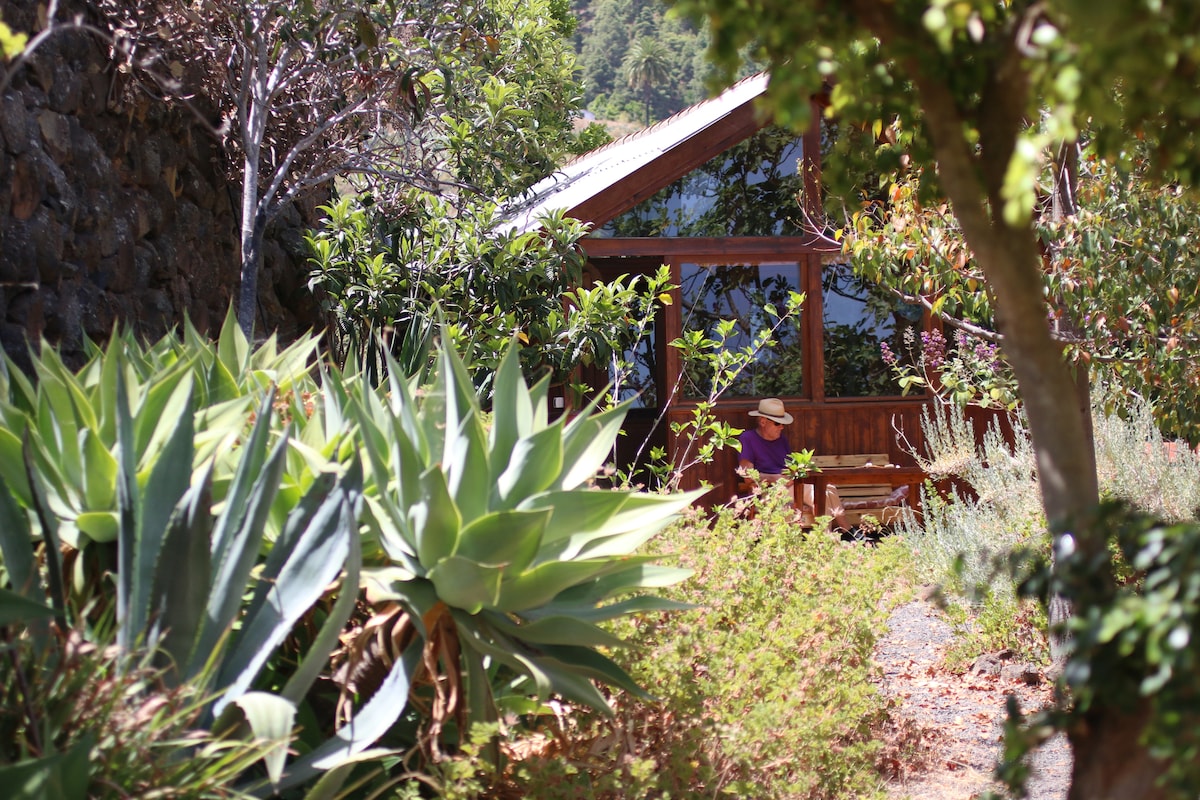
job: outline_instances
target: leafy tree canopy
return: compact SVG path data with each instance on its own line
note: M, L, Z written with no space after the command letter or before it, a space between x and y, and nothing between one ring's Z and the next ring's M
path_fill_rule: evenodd
M1107 525L1092 514L1100 497L1085 402L1078 395L1086 376L1063 357L1063 344L1055 338L1044 288L1045 244L1037 222L1046 202L1064 218L1074 211L1072 155L1085 129L1097 154L1127 167L1135 157L1134 143L1144 143L1148 170L1193 188L1200 164L1194 129L1200 116L1197 25L1200 8L1185 0L1086 2L1079 0L837 0L677 0L673 5L710 22L711 52L723 80L731 77L747 54L768 64L772 78L767 102L779 121L804 128L811 119L814 97L825 102L827 114L845 128L843 155L855 154L891 180L899 168L919 166L915 195L923 207L944 200L991 294L987 297L1014 371L1036 452L1038 475L1046 517L1056 537L1056 574L1074 559L1086 564L1089 586L1113 587ZM1159 778L1171 768L1170 757L1195 761L1195 748L1152 752L1141 732L1152 730L1156 713L1179 714L1186 710L1155 705L1149 698L1158 688L1144 681L1138 690L1103 694L1087 710L1087 725L1068 728L1074 756L1072 796L1168 796ZM1109 616L1109 636L1122 636L1120 617L1092 594L1064 580L1049 609L1052 623L1066 619L1061 599L1078 601L1081 620ZM1113 670L1098 662L1084 679L1098 681ZM1194 724L1196 709L1186 709L1188 724ZM1041 183L1051 164L1053 184Z

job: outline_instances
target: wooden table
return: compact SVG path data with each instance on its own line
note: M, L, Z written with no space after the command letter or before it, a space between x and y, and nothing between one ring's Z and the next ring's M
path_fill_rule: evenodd
M913 466L909 467L893 465L885 466L867 466L826 468L819 472L812 473L794 482L794 501L799 509L803 504L803 484L813 485L814 514L818 517L826 515L826 490L828 485L843 486L881 484L889 484L893 489L905 485L910 486L908 504L912 508L919 507L920 487L926 476L921 468Z

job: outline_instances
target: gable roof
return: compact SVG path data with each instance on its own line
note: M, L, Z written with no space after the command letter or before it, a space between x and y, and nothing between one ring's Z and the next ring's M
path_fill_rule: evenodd
M765 72L743 79L715 97L692 106L648 128L633 133L571 160L551 175L533 186L504 212L508 229L523 233L538 227L538 218L556 209L599 227L762 128L768 122L754 110L754 102L765 92L769 78Z

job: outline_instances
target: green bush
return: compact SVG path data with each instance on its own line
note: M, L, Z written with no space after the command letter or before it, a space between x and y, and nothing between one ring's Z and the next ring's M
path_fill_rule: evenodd
M923 518L906 520L900 530L925 581L942 585L959 640L950 653L951 663L962 667L980 653L1009 647L1034 660L1048 657L1045 614L1030 601L1018 599L1015 582L1007 567L1010 556L1023 550L1048 556L1050 542L1043 515L1032 441L1020 415L1012 417L1015 434L1011 445L992 427L979 444L964 415L944 406L937 406L922 419L928 450L920 463L935 478L954 478L970 487L971 493L953 490L940 494L928 483L922 497ZM1137 397L1120 396L1100 385L1094 389L1093 426L1099 484L1103 497L1116 499L1172 522L1192 518L1200 507L1200 458L1186 443L1166 441L1157 429L1153 406Z
M711 521L695 515L660 537L681 565L695 570L695 578L669 592L671 598L695 605L690 611L625 622L619 627L638 647L623 658L635 680L656 698L648 702L619 692L614 699L616 718L574 713L552 737L555 746L514 766L510 778L528 796L551 799L660 797L841 798L883 796L874 760L881 745L876 734L886 715L886 704L873 687L872 649L889 607L904 595L886 593L903 582L905 552L887 539L877 548L845 543L830 534L800 530L782 493L768 492L752 521L726 508Z
M320 780L322 791L335 791L357 762L396 755L363 750L381 739L395 745L458 743L470 722L538 711L553 695L608 709L594 682L614 684L636 695L641 690L604 651L622 642L598 623L677 605L637 591L672 584L688 573L635 553L696 496L596 490L589 483L608 456L624 416L624 407L549 421L547 381L526 386L514 344L489 382L493 406L486 415L474 383L446 335L431 384L407 381L392 361L383 386L333 368L322 371L319 390L307 370L310 339L278 354L271 343L253 349L231 322L218 343L169 337L148 347L119 335L75 373L47 346L35 359L38 382L11 371L0 385L0 446L11 458L0 470L0 634L28 650L60 656L72 638L156 666L163 688L141 682L148 701L177 688L195 704L177 723L256 736L254 756L231 769L241 789L290 791ZM69 751L36 748L44 763L19 742L25 713L6 733L17 771L82 771L108 755L108 739L64 741ZM359 602L361 587L383 607L375 617L360 616L368 647L342 650L344 675L329 675L330 656ZM68 594L66 576L84 546L99 551L91 574ZM380 624L399 618L396 658L373 647ZM186 736L166 745L182 758L194 745ZM336 684L347 690L335 708L325 689ZM267 765L262 774L244 769L257 756ZM88 515L103 515L108 527L99 532ZM86 668L74 676L91 692ZM358 666L379 670L367 681ZM22 689L16 701L38 702Z

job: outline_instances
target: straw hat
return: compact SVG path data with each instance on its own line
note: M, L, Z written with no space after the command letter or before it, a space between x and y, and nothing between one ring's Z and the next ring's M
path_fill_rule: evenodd
M759 401L757 410L749 412L749 416L758 416L766 418L781 424L789 424L793 421L793 417L785 410L783 402L779 399L775 398L765 398Z

